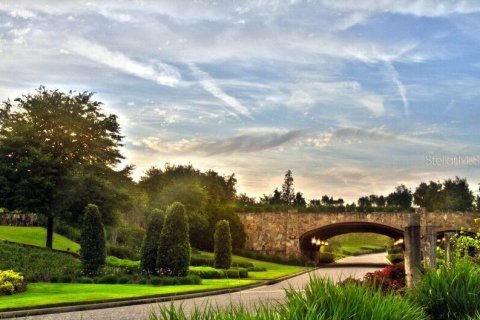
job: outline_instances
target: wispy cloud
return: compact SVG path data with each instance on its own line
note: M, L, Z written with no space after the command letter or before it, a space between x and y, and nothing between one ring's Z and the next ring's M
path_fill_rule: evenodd
M80 38L73 38L68 41L67 46L70 51L95 62L141 78L154 81L161 85L173 87L179 83L181 76L177 69L170 65L160 62L150 65L139 62L132 59L120 52L112 51L105 47L95 42Z
M150 137L143 140L139 143L137 142L138 146L143 145L152 150L162 153L192 153L207 156L238 153L247 153L258 152L271 149L278 147L302 137L305 133L300 130L293 130L288 132L280 133L244 134L228 138L211 141L196 139L184 139L174 142L168 142L160 138L154 137Z
M402 100L405 115L408 116L410 115L409 103L407 95L406 89L403 83L401 82L399 74L392 63L387 62L386 64L387 72L393 82L396 86L398 90L398 92Z
M411 144L436 147L442 147L443 145L437 142L426 139L422 139L418 137L413 137L408 135L385 131L384 127L377 127L368 129L364 128L348 127L341 127L319 135L312 135L305 140L306 145L322 148L328 146L357 144L368 143L384 143L397 141Z
M234 97L228 94L219 87L214 79L206 72L202 70L196 66L192 63L190 63L189 66L192 71L194 76L196 77L200 84L204 89L215 97L224 102L228 106L230 111L232 111L234 115L242 115L252 119L249 109L244 106Z

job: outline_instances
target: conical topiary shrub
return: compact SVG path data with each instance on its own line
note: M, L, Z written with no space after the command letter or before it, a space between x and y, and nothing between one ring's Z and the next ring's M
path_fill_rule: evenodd
M214 260L216 268L227 269L231 268L232 254L232 241L229 223L227 220L221 220L216 223L214 237Z
M160 238L165 218L165 214L160 209L154 209L151 214L149 223L146 232L145 236L142 243L141 252L141 263L140 263L142 272L146 274L156 274L158 252L159 250Z
M161 233L157 264L158 270L162 275L177 276L185 276L187 275L190 262L190 256L191 250L189 240L189 230L188 221L183 204L176 202L167 208L164 225Z
M81 235L81 242L80 240L81 248L80 252L83 271L84 275L91 277L99 274L104 266L106 258L105 232L100 213L97 206L92 204L90 204L85 207Z

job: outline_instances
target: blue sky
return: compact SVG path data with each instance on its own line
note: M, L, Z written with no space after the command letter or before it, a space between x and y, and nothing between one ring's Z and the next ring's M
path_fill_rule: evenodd
M190 163L201 169L213 169L225 174L236 172L240 191L256 197L280 187L285 170L293 169L296 189L313 199L325 194L352 200L371 193L386 194L401 182L413 188L423 181L459 176L468 178L472 189L477 190L480 179L480 104L480 1L327 0L317 1L66 1L37 1L5 0L0 3L0 99L5 100L33 90L42 84L50 88L94 91L107 110L118 115L126 138L123 152L127 163L136 164L136 179L151 165ZM451 165L452 158L465 162ZM441 159L432 164L431 158Z

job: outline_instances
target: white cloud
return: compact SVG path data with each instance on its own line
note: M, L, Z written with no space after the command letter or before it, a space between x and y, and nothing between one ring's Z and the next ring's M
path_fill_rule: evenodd
M161 62L157 62L153 65L144 64L134 60L119 52L109 50L109 49L94 42L79 38L73 38L68 41L68 47L70 51L98 63L124 72L133 75L146 79L154 81L161 85L173 87L177 85L180 82L181 76L177 69L170 65Z
M115 21L124 23L126 22L130 22L133 20L133 16L132 15L127 13L117 12L109 10L102 9L98 11L101 15L107 18Z
M12 17L16 18L29 19L35 16L35 14L31 11L23 9L19 9L21 10L14 10L10 11L9 15Z
M384 104L383 100L384 99L379 96L373 95L365 95L364 97L360 99L360 103L365 107L371 111L375 116L379 116L383 114L385 110L384 108Z
M31 31L31 29L27 27L28 28L14 29L10 30L10 32L13 36L13 43L21 45L26 44L26 40L25 38Z
M384 100L380 95L366 90L356 81L316 81L307 77L290 86L288 83L286 89L289 93L285 98L282 94L268 98L276 105L283 103L292 108L305 110L306 107L311 107L326 103L338 105L350 108L354 108L361 107L366 109L376 117L383 115L385 111Z
M220 88L212 77L207 73L203 71L193 64L191 63L188 65L199 82L200 86L215 97L224 102L235 115L242 115L251 118L250 110L244 106L234 97L228 94Z
M371 13L392 13L405 14L419 16L433 17L444 16L454 14L464 14L480 12L480 5L479 1L463 0L384 0L380 1L376 0L345 0L341 1L333 0L322 0L322 4L334 10L345 11L365 11Z
M408 101L406 89L404 85L401 81L398 72L395 68L392 63L386 63L387 70L388 74L393 82L396 86L398 90L400 96L402 100L405 115L408 116L410 115L409 105L409 101Z

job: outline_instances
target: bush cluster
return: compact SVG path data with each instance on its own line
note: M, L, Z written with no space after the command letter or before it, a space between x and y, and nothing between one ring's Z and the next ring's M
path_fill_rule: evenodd
M214 240L214 258L215 262L214 265L216 268L227 269L231 268L232 258L232 242L229 224L228 220L221 220L217 222L215 227Z
M26 281L30 282L49 281L53 277L58 277L69 276L73 278L77 277L81 271L81 266L80 261L69 254L65 253L57 252L42 248L29 247L25 247L21 245L15 244L0 243L0 270L12 269L22 274Z
M397 263L399 264L390 265L383 269L378 271L367 273L364 277L364 283L368 286L372 286L380 289L384 292L398 292L404 289L406 284L405 279L405 269L403 263Z
M26 283L23 276L19 273L15 272L11 270L0 271L0 296L5 295L11 295L15 293L22 292L26 290Z

